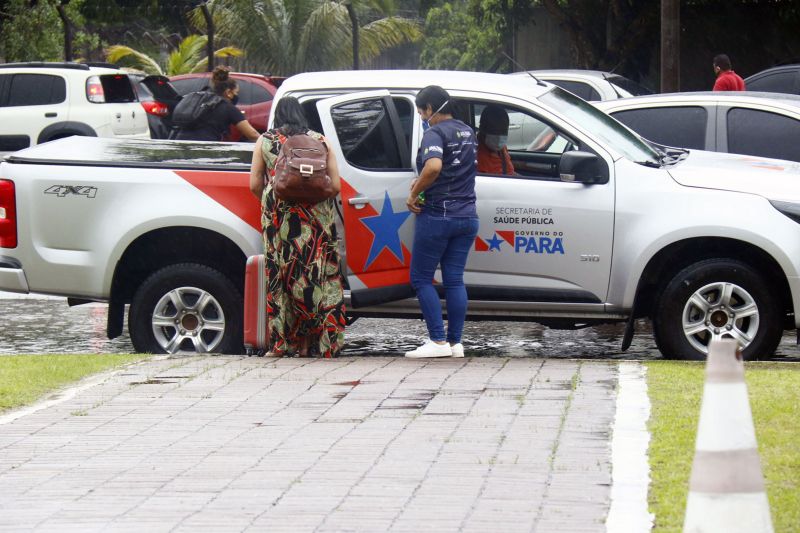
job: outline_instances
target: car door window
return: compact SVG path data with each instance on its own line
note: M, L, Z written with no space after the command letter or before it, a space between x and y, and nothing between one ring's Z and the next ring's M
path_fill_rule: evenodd
M784 71L771 73L746 83L746 89L750 91L761 91L794 94L798 94L798 72L794 71Z
M254 84L251 82L243 80L237 80L239 88L238 99L237 105L249 105L253 104L253 90Z
M547 123L528 113L509 106L501 105L509 117L509 127L507 143L507 147L510 152L520 152L563 153L568 148L569 140L566 136L555 130ZM474 127L476 131L480 125L480 116L487 104L482 102L473 104Z
M353 166L364 169L374 170L409 169L408 156L403 157L401 147L398 146L395 128L401 128L404 121L400 119L398 124L393 123L386 102L382 99L367 99L343 104L331 109L331 116L344 157ZM410 114L410 104L405 100L394 99L401 104L398 110L398 115ZM405 109L401 114L400 109Z
M609 113L613 117L647 139L662 145L694 149L706 149L706 137L708 114L705 108L698 106L664 106L666 107L648 108L627 110Z
M11 80L7 106L25 106L57 104L66 101L66 85L64 79L59 76L36 74L14 74Z
M257 84L253 83L251 93L251 98L252 104L256 104L261 103L268 102L272 100L272 94L265 88Z
M727 114L727 124L728 152L733 153L751 155L796 161L800 161L800 152L797 147L797 140L800 136L800 121L789 117L770 112L758 110L741 108L731 108Z
M600 101L601 98L598 92L590 85L586 83L566 80L546 80L578 96L587 101Z
M528 177L540 179L558 179L557 167L562 153L573 148L575 144L571 139L549 123L539 118L530 112L509 105L492 103L503 108L509 117L509 127L507 143L507 147L514 169L516 177L524 178ZM485 102L470 102L472 109L471 117L474 121L474 126L477 132L480 125L480 115L489 103ZM479 157L487 152L479 149ZM482 137L478 135L479 145Z
M4 106L7 99L8 91L13 75L11 74L0 74L0 107Z

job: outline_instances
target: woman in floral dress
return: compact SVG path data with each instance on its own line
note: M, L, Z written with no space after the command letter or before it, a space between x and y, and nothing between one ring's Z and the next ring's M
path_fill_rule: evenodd
M295 98L286 97L276 104L274 126L256 141L250 179L250 189L262 202L262 222L268 283L267 302L270 356L279 356L296 352L301 357L309 356L311 351L316 348L322 357L336 357L341 349L344 341L345 313L343 298L343 284L335 225L335 197L316 204L293 203L276 199L273 188L276 161L283 142L291 135L306 134L325 141L321 134L308 129L303 109ZM335 191L340 191L340 178L334 154L328 149L327 171Z

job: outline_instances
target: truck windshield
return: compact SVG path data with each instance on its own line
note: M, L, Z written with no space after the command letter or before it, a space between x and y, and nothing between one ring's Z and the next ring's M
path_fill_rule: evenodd
M605 143L620 153L626 158L637 163L660 166L660 154L644 140L617 121L596 108L587 102L555 86L553 89L540 97L541 101L571 120L592 135Z

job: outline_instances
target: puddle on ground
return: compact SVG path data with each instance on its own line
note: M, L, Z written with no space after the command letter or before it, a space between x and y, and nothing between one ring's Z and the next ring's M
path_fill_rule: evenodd
M133 353L126 325L122 336L112 340L105 337L107 310L105 304L88 304L69 308L65 299L57 298L10 297L5 293L0 296L0 354L41 353ZM468 356L496 356L550 358L619 359L660 359L660 354L656 348L648 320L638 320L631 348L623 353L620 348L625 324L602 325L578 330L553 330L532 322L466 322L462 341ZM375 319L361 318L348 328L343 356L399 356L419 345L426 336L424 321L415 319ZM800 361L800 353L794 332L786 332L778 349L776 360ZM344 382L343 386L358 386L358 382ZM167 376L176 379L182 376Z

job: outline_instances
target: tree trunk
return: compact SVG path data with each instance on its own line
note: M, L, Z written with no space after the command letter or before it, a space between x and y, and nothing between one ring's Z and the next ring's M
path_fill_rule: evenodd
M211 72L215 69L214 61L215 63L214 50L214 37L215 29L213 19L209 11L206 2L200 6L200 7L206 23L207 27L207 71Z
M660 55L661 65L660 69L661 77L661 92L675 92L680 90L680 45L679 41L680 25L680 0L661 0L661 44Z
M359 30L359 25L356 11L351 1L348 1L345 5L351 22L352 30L353 67L353 70L360 70Z
M62 0L56 7L58 13L63 23L64 29L64 57L65 61L73 61L73 51L72 47L73 37L73 33L72 24L66 12L65 4L68 4L69 0Z

